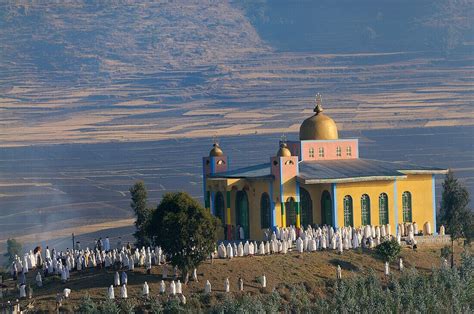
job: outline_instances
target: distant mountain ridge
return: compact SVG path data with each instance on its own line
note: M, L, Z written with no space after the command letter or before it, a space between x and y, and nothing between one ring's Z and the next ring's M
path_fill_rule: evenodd
M435 54L472 53L474 41L474 2L470 0L359 0L355 1L351 0L289 0L283 1L261 0L234 0L234 5L242 8L263 39L277 49L285 51L310 51L320 53L341 53L417 51L431 52Z
M293 132L311 111L316 91L323 93L325 108L343 130L458 125L473 125L472 105L474 92L472 75L473 55L469 53L472 42L472 0L425 1L362 0L358 1L230 1L172 0L131 3L123 1L91 2L87 1L35 2L2 2L0 6L0 146L36 145L80 142L141 141L188 137L206 137L244 134Z

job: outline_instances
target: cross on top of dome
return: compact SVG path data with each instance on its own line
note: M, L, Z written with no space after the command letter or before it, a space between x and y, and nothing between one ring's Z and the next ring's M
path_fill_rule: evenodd
M315 111L317 115L318 114L323 111L322 104L322 97L320 93L317 93L316 96L316 107L314 109L314 113Z

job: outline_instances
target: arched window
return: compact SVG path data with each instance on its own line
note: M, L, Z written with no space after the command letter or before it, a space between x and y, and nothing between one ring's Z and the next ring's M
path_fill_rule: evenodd
M314 158L314 148L310 148L309 151L309 156L310 158Z
M249 238L249 205L248 198L247 194L245 190L240 190L242 191L237 191L236 198L236 222L238 226L242 226L242 227L244 231L244 238Z
M353 226L353 206L352 197L348 195L347 194L344 198L343 202L344 212L344 227Z
M225 206L224 197L222 193L221 192L217 192L215 195L214 200L215 216L219 218L220 219L222 224L225 224Z
M267 228L271 228L271 204L269 195L267 193L263 193L261 197L260 206L261 226L262 229Z
M296 203L294 198L293 197L289 197L291 198L288 198L286 204L285 202L286 220L286 226L291 226L291 225L295 226L296 224Z
M367 194L363 194L361 198L361 218L362 224L363 226L368 225L370 225L370 198Z
M342 155L342 151L340 146L339 145L336 149L336 155L337 157L341 157Z
M412 202L411 193L407 191L406 191L402 193L402 198L403 218L403 222L412 222Z
M380 225L384 225L389 223L389 218L388 201L388 197L386 193L381 193L379 197L379 223Z
M325 225L331 225L333 224L332 217L332 201L330 193L327 190L323 191L323 192L321 196L321 206L322 224Z
M309 193L306 189L300 187L300 195L301 217L301 225L305 227L313 223L313 218L312 201L311 197Z

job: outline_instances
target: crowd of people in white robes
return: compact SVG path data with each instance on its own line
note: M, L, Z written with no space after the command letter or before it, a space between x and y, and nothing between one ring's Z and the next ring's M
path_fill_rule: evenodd
M337 251L341 253L345 250L361 248L374 248L382 242L393 238L391 226L389 224L380 226L368 225L357 228L347 227L334 228L326 225L314 228L309 225L307 229L301 228L299 229L293 226L275 229L268 240L259 242L255 241L220 243L217 248L215 255L219 258L226 258L230 259L236 257L273 254L279 253L285 254L293 250L300 252L314 252L328 249ZM422 234L427 235L431 235L431 229L429 221L423 225L423 233L419 230L416 222L412 223L398 224L395 238L400 245L403 239L407 245L416 245L415 235ZM444 226L440 226L440 234L444 235Z

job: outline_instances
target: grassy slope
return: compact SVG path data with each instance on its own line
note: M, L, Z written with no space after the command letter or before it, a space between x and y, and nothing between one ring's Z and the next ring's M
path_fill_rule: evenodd
M206 262L198 269L199 283L191 282L188 287L183 287L183 291L186 296L203 291L206 278L211 281L214 293L224 292L224 278L229 277L231 284L231 291L237 292L237 280L240 275L244 280L244 287L246 292L255 293L262 292L257 278L265 273L267 280L268 291L281 284L290 283L305 283L310 286L312 290L321 294L325 293L324 287L328 281L335 279L336 265L340 264L343 270L343 278L368 273L372 268L378 275L383 276L383 262L376 257L373 252L347 251L342 256L332 251L325 252L264 256L259 256L243 258L236 258L232 260L215 260L213 264ZM71 280L65 285L61 284L58 278L47 278L42 289L34 288L35 296L33 303L36 309L52 309L55 303L55 294L66 287L72 289L71 298L62 304L67 308L74 308L87 291L95 301L104 301L106 294L106 287L113 283L114 271L89 270L80 274L76 272L71 274ZM439 253L442 245L426 245L420 248L416 252L408 248L404 248L401 255L406 268L414 267L421 272L428 272L434 267L440 267L440 257ZM151 295L156 295L159 290L159 283L161 279L161 267L154 266L151 275L147 275L141 267L128 275L128 298L139 298L141 294L141 286L145 280L149 283ZM399 275L398 264L392 263L391 268L392 274ZM28 277L28 283L34 283L33 272L29 272ZM457 246L455 251L458 259L462 248ZM13 290L13 282L10 280L5 283ZM115 289L116 297L120 295L119 289ZM23 305L27 305L28 301L22 301Z

